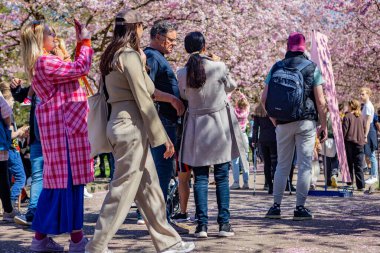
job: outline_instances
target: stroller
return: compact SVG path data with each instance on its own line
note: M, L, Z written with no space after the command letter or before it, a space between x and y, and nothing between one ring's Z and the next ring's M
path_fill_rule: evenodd
M172 178L169 185L167 199L166 204L167 212L169 213L169 217L171 217L177 214L180 210L179 194L178 189L178 180L174 177L172 177Z

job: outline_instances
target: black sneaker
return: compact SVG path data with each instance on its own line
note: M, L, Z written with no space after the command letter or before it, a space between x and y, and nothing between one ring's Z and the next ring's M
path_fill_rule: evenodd
M178 213L173 216L172 215L172 220L173 220L177 222L186 222L190 220L190 216L189 218L188 213L186 213L184 214L180 212Z
M228 223L224 224L220 224L219 227L219 232L218 236L221 237L230 237L235 235L235 234L230 224Z
M168 222L170 223L169 224L176 230L178 234L189 234L190 228L189 226L184 223L178 223L172 220Z
M298 221L308 220L312 220L313 218L312 212L308 209L303 206L297 206L295 210L294 211L294 215L293 220Z
M273 204L273 205L268 211L265 217L265 218L274 219L281 219L281 212L280 205L276 203Z
M206 238L208 237L207 232L207 225L198 225L196 228L194 235L197 238Z
M296 192L296 188L292 185L290 186L291 192ZM289 191L289 184L287 183L285 190L285 191Z
M97 178L106 178L106 175L102 173L96 176L94 177Z

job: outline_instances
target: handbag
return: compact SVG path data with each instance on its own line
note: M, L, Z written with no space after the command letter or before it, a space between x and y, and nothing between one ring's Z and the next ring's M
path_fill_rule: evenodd
M328 138L322 145L322 150L321 148L320 154L331 158L335 157L337 153L335 142L333 138Z
M88 135L91 148L91 157L94 157L99 154L104 153L110 153L112 150L111 144L109 143L106 132L108 120L109 120L110 106L107 102L108 97L108 93L105 86L105 76L103 76L99 86L98 92L94 95L88 98L89 107L88 122Z

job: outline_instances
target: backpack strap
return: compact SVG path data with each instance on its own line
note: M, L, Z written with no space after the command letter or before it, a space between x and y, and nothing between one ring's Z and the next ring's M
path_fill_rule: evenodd
M302 70L311 64L312 64L312 61L308 60L303 60L296 68L297 70L301 72Z

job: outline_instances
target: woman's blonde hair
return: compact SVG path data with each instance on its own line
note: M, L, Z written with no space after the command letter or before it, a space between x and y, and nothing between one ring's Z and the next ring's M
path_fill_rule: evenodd
M361 115L361 105L359 101L355 99L354 100L350 100L349 103L348 103L352 113L357 117L360 117Z
M257 103L259 104L255 107L254 114L254 116L261 117L267 117L267 113L264 107L261 103Z
M365 92L370 98L372 94L372 90L366 87L362 87L360 90L361 94L363 92Z
M31 81L33 77L34 73L34 66L38 58L43 55L44 51L43 50L43 36L45 25L42 21L35 21L22 28L21 32L21 52L25 71L27 74L29 81Z

